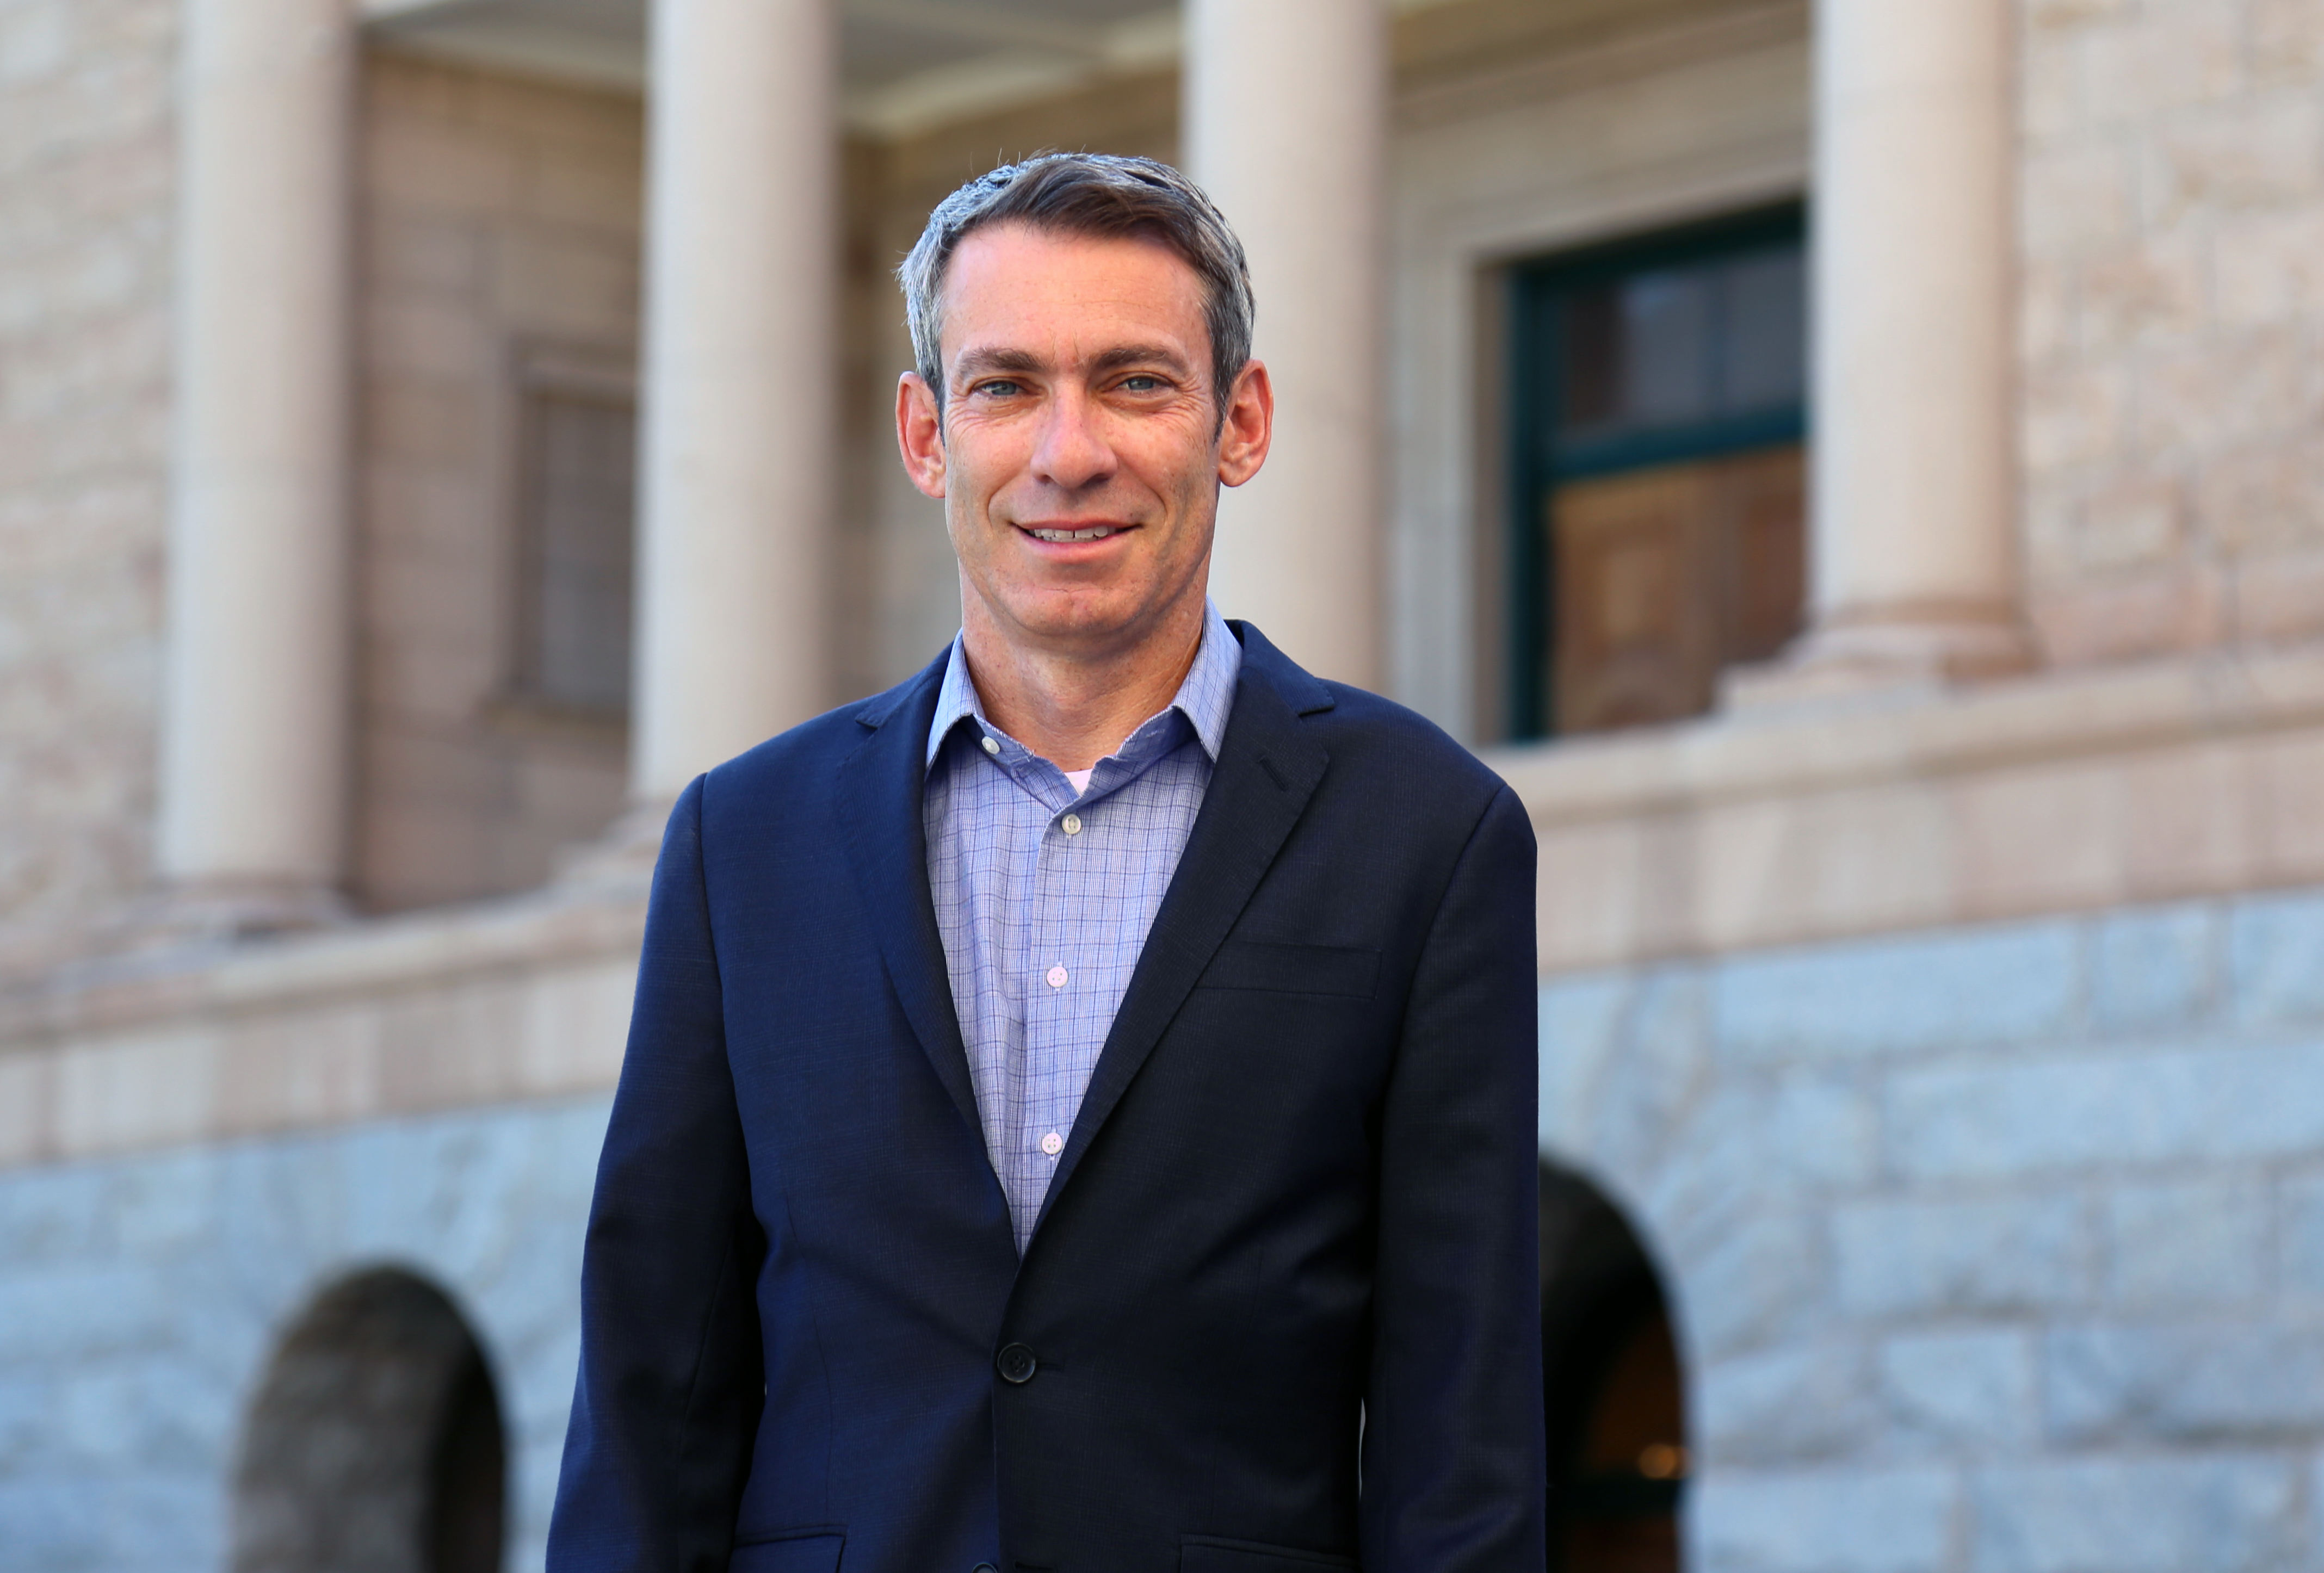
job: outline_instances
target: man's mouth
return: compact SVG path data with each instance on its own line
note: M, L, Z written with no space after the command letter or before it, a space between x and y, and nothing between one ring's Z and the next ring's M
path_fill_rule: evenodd
M1122 527L1111 526L1093 526L1082 529L1051 529L1032 527L1028 529L1036 538L1051 542L1077 542L1104 539Z

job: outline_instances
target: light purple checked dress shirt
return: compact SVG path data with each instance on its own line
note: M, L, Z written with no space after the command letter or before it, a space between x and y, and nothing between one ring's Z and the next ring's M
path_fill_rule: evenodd
M987 722L956 636L927 741L924 825L932 897L989 1155L1008 1200L1021 1255L1151 925L1200 809L1229 719L1242 652L1214 605L1206 605L1205 629L1193 665L1170 704L1091 770L1085 789Z

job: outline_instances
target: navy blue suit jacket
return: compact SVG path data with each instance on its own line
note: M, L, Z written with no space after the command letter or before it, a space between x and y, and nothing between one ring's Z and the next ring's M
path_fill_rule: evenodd
M674 811L655 877L632 1021L586 1235L580 1371L549 1543L551 1573L969 1573L976 1564L1067 1573L1537 1573L1544 1562L1544 1472L1536 1259L1534 842L1525 814L1499 780L1425 721L1367 693L1314 680L1240 623L1244 657L1232 715L1204 805L1099 1061L1022 1262L984 1144L925 873L922 759L943 663L892 692L809 722L696 780Z

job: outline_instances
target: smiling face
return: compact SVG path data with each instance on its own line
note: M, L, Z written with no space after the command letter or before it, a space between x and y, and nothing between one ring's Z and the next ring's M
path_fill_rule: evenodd
M1052 234L1014 222L972 233L953 254L944 285L942 412L918 376L908 373L898 393L899 437L908 470L923 492L943 499L963 581L964 621L1020 649L1074 659L1117 656L1201 616L1220 483L1240 484L1264 459L1271 405L1263 368L1253 362L1226 393L1224 419L1213 387L1202 283L1177 254L1158 242Z

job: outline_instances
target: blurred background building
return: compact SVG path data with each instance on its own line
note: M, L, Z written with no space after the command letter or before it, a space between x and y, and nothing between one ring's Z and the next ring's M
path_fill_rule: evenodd
M956 591L938 514L899 474L887 412L908 350L890 273L936 198L1002 158L1054 146L1184 159L1247 236L1286 423L1269 469L1224 511L1217 596L1323 674L1379 686L1480 749L1521 791L1540 835L1544 1329L1559 1567L1582 1573L2181 1573L2324 1565L2324 0L0 0L0 1567L483 1571L539 1567L576 1356L578 1240L622 1036L658 817L692 773L788 723L915 672L955 627Z

